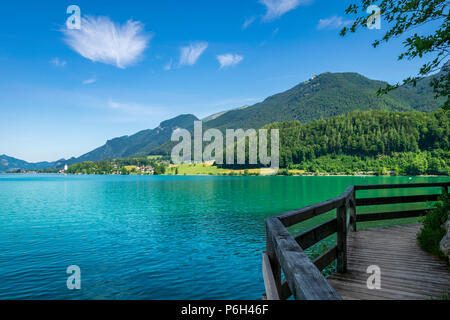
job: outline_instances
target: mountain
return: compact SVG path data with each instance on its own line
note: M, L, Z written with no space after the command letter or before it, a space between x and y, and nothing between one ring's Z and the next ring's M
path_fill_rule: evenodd
M432 76L424 78L416 82L416 86L410 85L403 86L391 92L390 95L396 99L404 102L411 105L415 110L425 112L431 112L437 109L436 106L441 107L444 105L445 99L443 97L436 100L434 92L432 92L431 81L435 78L439 78L447 73L450 68L450 59L442 68L440 72Z
M245 109L249 107L250 106L246 105L235 109L224 111L217 113L214 114L209 116L202 119L202 121L206 123L207 122L211 120L213 120L223 115L228 112L236 110Z
M194 121L200 120L192 114L185 114L163 122L155 129L144 130L130 136L124 136L107 141L106 144L90 152L70 161L70 163L75 163L87 161L96 161L106 159L115 159L148 154L154 149L169 141L174 130L178 128L183 128L189 130L193 129Z
M130 136L124 136L107 141L106 144L96 149L77 158L74 157L67 160L63 159L53 162L49 162L31 163L4 155L0 156L0 172L4 172L21 169L22 170L39 170L51 168L62 168L65 164L69 165L86 161L96 161L106 159L126 158L129 157L149 154L152 150L157 148L170 140L173 131L178 128L184 128L188 130L193 129L194 121L200 120L193 115L185 114L163 122L155 129L144 130Z
M386 86L386 82L369 79L356 73L324 73L300 84L284 92L272 96L260 103L214 114L203 119L205 130L209 128L217 128L223 131L226 129L251 128L257 129L270 123L286 121L297 121L305 123L349 113L357 110L362 111L374 110L387 111L412 111L431 112L443 106L443 99L436 100L430 83L432 77L425 78L417 82L417 86L403 86L386 95L377 95L378 89ZM169 155L175 143L169 141L159 147L151 151L151 154L158 154Z
M262 102L246 108L226 112L205 122L207 126L220 129L233 128L259 128L267 124L275 122L297 120L304 123L320 119L324 119L357 110L415 111L433 111L442 106L442 101L434 99L434 94L429 84L431 77L419 81L417 87L405 86L386 95L377 96L377 90L386 86L386 82L369 79L356 73L325 73L299 84L284 92L271 96Z
M305 124L295 121L273 123L263 127L267 129L279 129L280 135L280 166L284 168L290 167L311 172L329 172L333 173L371 171L395 171L402 174L431 174L446 175L450 174L450 119L446 111L441 109L432 113L416 112L358 111L330 118L326 120L319 120Z
M246 106L214 114L203 119L204 129L213 128L224 129L251 128L258 129L273 122L294 121L306 123L321 119L326 119L358 110L363 111L369 110L390 111L413 111L432 112L443 105L444 99L435 99L433 91L429 84L433 77L439 76L443 71L439 74L418 81L417 86L403 86L385 95L377 96L377 90L386 86L386 82L369 79L356 73L325 73L303 82L284 92L269 97L262 102L251 106ZM68 164L90 161L156 154L169 154L174 144L170 140L172 133L176 128L193 129L193 122L200 119L190 114L185 114L163 122L156 128L141 131L133 135L120 137L107 141L106 144L78 158L33 164L16 159L4 156L0 160L0 171L5 171L12 168L31 170L50 168L58 168Z
M21 169L22 170L38 170L50 168L60 168L64 166L67 161L63 159L53 162L47 162L31 163L12 157L5 155L0 155L0 172L4 172Z

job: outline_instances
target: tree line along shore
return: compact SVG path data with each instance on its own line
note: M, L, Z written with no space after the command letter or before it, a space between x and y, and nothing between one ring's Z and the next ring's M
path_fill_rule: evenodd
M262 128L269 129L280 129L280 166L279 175L372 175L417 176L421 175L450 176L450 119L448 111L438 110L432 113L375 111L358 111L322 120L306 123L295 121L273 123ZM140 156L123 159L114 159L71 164L64 173L71 174L161 175L265 175L267 169L256 166L244 165L216 165L212 162L175 165L171 163L169 151L164 155ZM60 169L44 169L36 172L45 173L57 173Z

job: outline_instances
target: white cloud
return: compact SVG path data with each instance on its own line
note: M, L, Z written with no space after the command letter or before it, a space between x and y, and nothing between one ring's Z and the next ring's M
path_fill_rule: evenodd
M142 22L129 20L124 25L116 24L107 17L95 17L87 16L82 18L81 25L81 29L63 29L62 31L66 37L64 40L71 48L82 56L94 62L99 62L114 65L119 68L123 69L135 63L141 56L143 52L147 47L148 43L152 36L144 34L143 30L144 28Z
M204 42L198 42L188 46L180 48L181 52L180 60L179 62L179 66L185 66L183 65L191 66L195 64L199 58L207 48L208 47L208 43Z
M352 23L354 21L350 20L344 20L342 17L338 16L332 16L332 17L325 19L320 19L317 27L319 30L328 29L337 29L348 25Z
M85 80L81 83L85 85L86 85L94 83L97 81L96 78L91 78L89 79Z
M65 67L67 64L67 62L58 58L57 56L56 58L54 58L50 61L54 66L59 67Z
M219 62L222 70L222 68L224 68L237 65L238 64L243 60L243 57L239 55L235 54L229 54L231 53L227 54L219 55L218 54L217 59Z
M253 16L245 20L242 26L243 31L244 30L248 28L255 20L255 17Z
M171 58L170 61L164 66L164 70L168 71L172 70L173 64L173 62Z
M300 5L304 5L308 4L313 0L259 0L260 3L266 6L267 11L263 19L265 21L270 21L276 19L280 17L286 13L295 9Z

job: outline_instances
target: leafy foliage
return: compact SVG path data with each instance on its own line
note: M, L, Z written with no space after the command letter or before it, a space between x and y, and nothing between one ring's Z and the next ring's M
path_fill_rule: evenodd
M376 47L406 33L414 30L416 32L409 34L404 42L405 51L397 57L399 60L421 58L429 55L428 62L423 65L419 71L419 75L414 77L410 77L404 80L402 84L411 84L416 85L417 80L432 73L437 72L442 64L446 62L449 56L450 28L449 4L448 0L358 0L356 4L351 4L347 9L345 13L359 15L356 19L351 27L342 28L341 35L345 35L349 32L355 32L359 28L367 28L367 22L369 17L366 13L366 9L372 5L377 5L381 10L381 18L391 26L382 38L374 42L372 46ZM444 105L446 109L450 108L450 74L447 70L443 70L443 72L431 83L437 96L448 97ZM435 25L440 24L434 30L433 34L418 34L417 28L426 25ZM386 93L401 86L399 84L393 86L388 85L383 89L378 92L382 93Z
M427 213L427 215L422 218L423 226L422 230L418 235L418 239L419 243L424 250L433 254L443 259L446 258L440 249L440 242L445 235L446 231L443 227L444 223L448 220L450 211L450 198L448 194L444 194L441 198L441 201L436 204L436 208Z
M380 174L384 172L393 171L397 174L441 174L448 175L450 166L450 121L446 111L441 110L431 114L416 112L358 111L348 114L304 124L297 121L276 123L265 126L266 129L280 129L280 165L284 168L295 168L312 172L349 173L361 171L375 171Z
M150 166L154 168L154 174L159 175L165 173L167 165L162 159L142 158L126 158L126 159L93 161L88 161L80 163L73 164L68 168L67 173L72 174L96 174L100 175L115 174L127 175L130 174L137 173L135 169L128 169L128 167L136 167Z

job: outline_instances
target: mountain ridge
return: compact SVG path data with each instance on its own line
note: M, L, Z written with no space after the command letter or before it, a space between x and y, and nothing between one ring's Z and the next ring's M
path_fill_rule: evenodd
M377 92L379 88L385 87L388 82L373 80L356 73L334 73L326 72L312 79L302 82L288 90L271 96L259 103L244 109L228 111L216 118L206 122L208 126L220 129L231 128L259 128L268 123L275 122L297 120L304 123L358 110L417 111L432 111L438 109L440 101L435 99L431 88L428 84L431 80L431 76L418 82L418 87L404 86L386 95L378 96Z
M335 73L327 72L300 83L285 91L270 96L263 101L250 106L245 106L213 114L203 119L204 128L231 129L237 129L260 128L271 123L286 121L298 121L305 123L320 119L325 119L359 110L411 111L432 112L441 106L443 99L435 99L433 91L429 84L432 78L440 74L428 77L418 81L417 86L403 86L386 95L377 96L377 90L385 86L387 82L370 79L357 73L351 72ZM46 168L52 168L80 162L148 155L153 154L168 154L169 150L173 144L170 140L172 132L177 128L183 128L192 131L194 121L200 121L197 117L191 114L183 114L174 118L164 121L156 128L143 130L132 135L119 137L108 140L105 144L77 158L63 159L53 162L31 163L10 157L10 161L2 159L22 167L16 169L34 170ZM5 171L6 166L0 165L0 171Z

